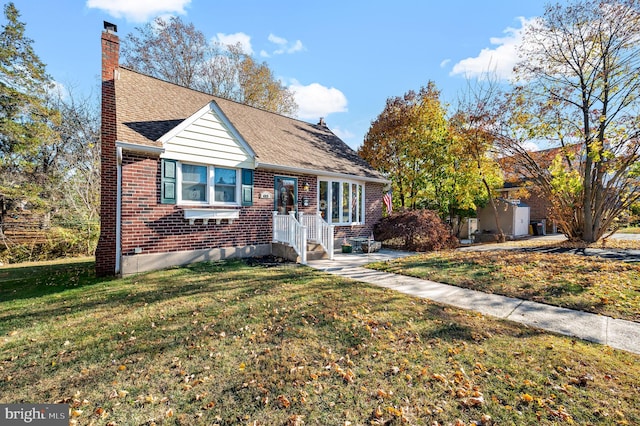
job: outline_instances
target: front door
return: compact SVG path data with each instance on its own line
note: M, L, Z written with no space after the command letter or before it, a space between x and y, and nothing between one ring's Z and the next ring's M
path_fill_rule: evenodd
M287 214L291 211L295 212L297 216L297 178L278 176L276 176L274 181L274 198L275 210L280 214Z

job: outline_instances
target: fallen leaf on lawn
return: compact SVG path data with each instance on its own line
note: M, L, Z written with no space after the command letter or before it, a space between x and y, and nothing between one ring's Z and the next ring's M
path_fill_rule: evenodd
M461 402L465 407L475 407L482 406L485 402L483 397L481 394L480 396L476 396L463 399Z
M373 415L376 419L378 419L382 418L383 414L383 412L380 406L376 406L378 407L374 410Z
M446 383L447 381L446 377L440 374L435 373L435 374L432 375L433 378L441 382Z
M585 387L589 381L593 382L594 381L594 377L590 374L587 373L577 378L571 378L569 381L570 384Z
M525 393L520 396L520 397L523 402L528 403L532 402L534 399L532 396L526 393Z
M288 426L300 426L304 425L304 421L303 420L304 416L300 415L293 415L289 417L288 422Z
M393 407L387 407L386 410L388 413L396 417L401 417L402 415L402 411Z
M490 415L484 414L481 416L481 420L480 420L482 425L488 425L492 424L492 419Z
M342 376L344 381L347 383L351 383L354 381L355 375L351 370L352 369L348 369Z
M279 395L277 398L278 402L282 408L288 408L290 405L291 404L289 400L286 396L282 395Z
M387 392L381 389L378 389L377 392L377 397L382 398L386 398L390 395Z

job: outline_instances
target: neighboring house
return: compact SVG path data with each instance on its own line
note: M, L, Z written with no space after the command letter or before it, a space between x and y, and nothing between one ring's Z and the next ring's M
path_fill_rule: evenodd
M552 202L535 183L530 171L522 166L531 162L518 161L517 157L504 157L499 160L505 175L504 187L497 190L498 214L500 223L506 236L520 236L529 234L540 235L549 234L558 232L557 225L552 216ZM547 170L557 156L572 155L580 155L580 145L572 145L567 147L557 147L528 153L530 157L541 170ZM478 210L478 231L496 232L495 216L491 207L488 205Z
M298 260L305 262L307 239L314 240L332 257L334 241L345 238L369 236L382 215L383 186L389 182L327 128L322 119L317 126L169 83L119 66L119 40L113 27L102 32L102 159L101 234L96 253L96 270L99 275L124 275L199 261L287 253L286 247L295 249Z

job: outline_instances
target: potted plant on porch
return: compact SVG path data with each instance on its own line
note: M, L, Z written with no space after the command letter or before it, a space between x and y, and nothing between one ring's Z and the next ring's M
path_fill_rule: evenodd
M342 253L352 253L353 248L351 244L348 242L346 238L344 238L342 244L341 249L342 247Z

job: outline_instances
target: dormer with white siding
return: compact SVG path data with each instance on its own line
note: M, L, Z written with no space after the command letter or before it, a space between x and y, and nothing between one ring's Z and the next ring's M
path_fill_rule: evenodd
M233 168L255 169L255 153L229 121L214 101L210 102L159 139L163 146L164 152L160 158L177 160L181 162L202 164Z

